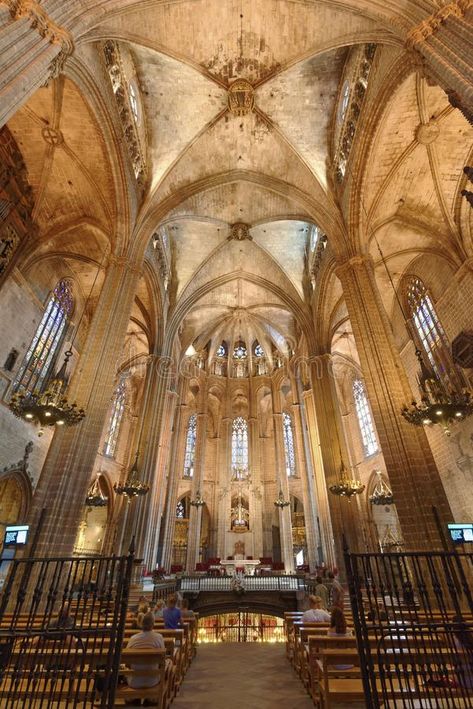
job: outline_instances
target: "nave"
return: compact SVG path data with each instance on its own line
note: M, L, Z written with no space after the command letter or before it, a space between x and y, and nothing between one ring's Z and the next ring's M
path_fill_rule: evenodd
M180 694L173 704L174 709L239 709L243 707L263 709L272 709L277 705L289 709L310 709L313 704L285 658L284 645L280 643L225 643L201 645L196 658L184 681Z

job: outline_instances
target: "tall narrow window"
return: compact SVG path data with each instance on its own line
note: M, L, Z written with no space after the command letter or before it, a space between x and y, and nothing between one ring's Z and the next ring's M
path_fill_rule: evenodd
M285 455L286 472L289 477L295 475L296 471L295 461L293 429L291 416L284 411L282 419Z
M189 419L187 429L186 442L184 466L184 471L183 476L187 478L192 478L194 474L194 463L196 440L196 433L197 419L196 414L192 414Z
M232 429L232 476L241 479L247 477L248 473L249 460L248 455L248 425L246 420L242 417L237 417L233 420Z
M39 326L35 334L13 385L13 391L30 392L41 389L53 366L66 332L68 316L73 312L73 300L71 284L68 280L61 280L56 286L47 303L46 308Z
M125 405L126 391L126 384L125 379L122 379L117 388L114 395L108 429L104 446L104 454L111 457L115 456L120 428Z
M378 451L378 445L377 441L370 409L363 382L359 378L353 381L353 392L358 420L365 454L367 456L372 455Z
M434 371L438 377L448 376L451 365L449 349L447 339L438 318L432 302L423 282L418 277L411 277L406 283L406 288L405 292L409 311L420 344L425 352Z

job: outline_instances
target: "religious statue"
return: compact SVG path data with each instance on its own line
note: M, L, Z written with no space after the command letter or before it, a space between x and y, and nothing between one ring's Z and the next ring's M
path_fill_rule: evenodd
M245 532L249 530L249 512L247 508L243 505L242 499L241 488L238 493L237 503L236 506L232 507L230 511L231 513L231 530L238 532Z
M234 545L234 558L235 560L240 559L244 559L245 557L245 543L242 541L237 541Z

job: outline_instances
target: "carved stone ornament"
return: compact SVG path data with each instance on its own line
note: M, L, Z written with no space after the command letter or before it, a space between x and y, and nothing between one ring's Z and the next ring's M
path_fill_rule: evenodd
M52 78L57 78L64 68L67 58L74 52L74 44L72 36L68 30L56 24L37 0L4 0L9 9L12 19L17 20L25 18L29 21L31 28L37 31L41 37L46 39L52 44L59 45L61 49L49 66L50 74L47 81Z
M237 116L243 116L248 114L254 109L254 90L252 85L245 79L238 79L232 83L228 90L228 106L231 113Z
M415 132L415 136L418 142L424 145L428 145L433 143L438 137L440 133L440 129L437 123L433 121L431 121L425 124L421 124L417 127Z
M249 226L244 223L240 222L232 225L230 234L228 238L230 240L236 240L240 241L249 240L253 240L249 232Z

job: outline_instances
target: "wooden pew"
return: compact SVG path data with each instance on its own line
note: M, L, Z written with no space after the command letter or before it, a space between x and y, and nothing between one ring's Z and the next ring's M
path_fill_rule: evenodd
M171 702L173 697L171 689L172 683L170 666L166 664L166 651L159 649L149 649L145 650L125 649L121 655L121 662L127 665L128 669L121 669L119 673L129 678L159 678L159 683L152 687L135 688L123 685L118 685L115 696L115 700L144 699L150 699L157 703L159 709L167 709ZM136 669L131 669L132 665Z

